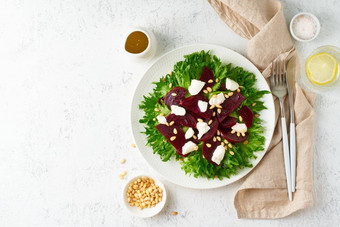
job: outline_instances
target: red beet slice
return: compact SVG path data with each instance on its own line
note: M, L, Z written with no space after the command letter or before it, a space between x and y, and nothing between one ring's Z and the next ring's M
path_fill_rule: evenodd
M182 148L186 142L185 135L185 134L181 127L176 125L168 126L167 126L163 124L159 124L154 127L174 146L176 152L181 156L183 156L185 157L189 155L183 155L182 152ZM172 141L171 140L170 138L174 136L176 136L176 139ZM178 130L177 131L177 134L174 134L174 129Z
M180 126L185 126L193 128L196 128L196 118L191 115L191 114L187 112L184 116L180 116L173 114L169 114L166 118L169 123L172 121L176 122L173 124Z
M181 105L185 107L188 110L203 118L208 119L210 119L213 112L213 110L209 109L209 104L207 109L205 112L201 112L198 106L198 102L199 100L207 102L209 102L209 100L203 96L199 95L194 95L182 100Z
M164 103L170 108L171 105L179 105L182 99L184 98L187 91L185 88L179 87L174 87L173 89L168 92L164 98ZM171 94L176 94L175 96Z
M242 117L244 122L247 127L248 128L252 126L253 120L253 111L247 106L243 106L239 111L240 116Z
M210 130L203 135L199 140L200 141L205 141L213 137L216 133L218 129L219 123L217 119L218 118L211 118L213 119L207 120L206 119L207 124L210 120L212 120L212 123L208 126L210 126Z
M222 111L219 115L218 113L218 118L219 122L223 122L224 119L229 116L230 112L231 113L239 107L242 102L246 99L244 96L237 92L234 92L232 96L231 96L222 103Z
M212 164L216 166L219 166L216 163L212 161L212 157L215 150L217 146L219 146L221 144L217 139L215 143L213 140L213 138L210 138L210 139L204 142L203 146L202 153L205 159ZM212 146L208 147L206 146L206 144L210 144Z
M220 121L220 126L222 126L224 128L229 128L235 125L236 123L236 121L234 117L231 117L230 116L226 117L221 123Z
M245 136L243 136L242 135L238 137L237 134L237 133L232 134L231 131L233 130L230 128L223 128L219 127L221 128L219 129L222 135L222 137L229 141L229 142L234 143L238 143L242 142L246 140L248 136L248 134L246 131Z
M214 80L214 76L212 71L207 67L205 66L202 72L200 79L201 81L206 82L205 86L203 87L202 91L208 87L212 87L214 83L208 83L209 80Z
M226 91L227 89L226 88L226 84L222 83L220 85L220 89L218 90L222 91Z

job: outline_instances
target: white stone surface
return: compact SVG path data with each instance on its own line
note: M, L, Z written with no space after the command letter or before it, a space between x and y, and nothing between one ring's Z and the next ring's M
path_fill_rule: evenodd
M209 190L195 190L184 188L165 182L169 195L169 200L164 210L157 217L142 219L130 216L122 205L122 189L126 180L119 180L118 175L126 169L128 178L142 171L150 171L138 152L130 146L132 139L129 126L129 116L130 102L134 89L150 62L133 63L121 57L121 38L125 30L132 25L145 27L153 30L159 42L159 47L156 57L177 47L195 43L210 43L223 45L244 54L246 50L246 41L235 34L222 22L205 0L180 0L168 1L146 0L72 0L49 1L43 0L1 0L0 6L0 226L243 226L338 226L340 221L340 148L339 88L329 93L317 96L315 108L314 191L315 204L313 208L307 209L280 220L238 220L233 205L233 198L241 181L224 188ZM287 21L300 11L310 11L319 18L322 26L320 35L314 42L295 44L300 53L306 54L320 45L329 44L340 46L340 1L328 0L323 1L311 0L295 1L284 1ZM122 158L128 159L124 165L118 164ZM178 211L178 216L171 216L170 211Z

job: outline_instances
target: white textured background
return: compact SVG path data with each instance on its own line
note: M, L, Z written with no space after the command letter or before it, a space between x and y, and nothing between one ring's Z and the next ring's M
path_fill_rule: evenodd
M59 0L1 0L0 5L0 226L220 226L337 226L340 221L340 151L339 88L329 93L317 97L315 107L314 192L315 206L280 220L238 220L233 205L233 197L240 183L236 183L227 187L213 190L190 190L165 182L169 192L169 200L165 208L158 216L148 219L141 219L130 216L124 209L121 200L122 187L125 181L118 178L120 172L127 170L127 178L148 168L136 149L129 147L132 140L129 125L129 110L133 91L143 72L151 62L135 64L121 57L121 36L130 25L143 26L153 30L160 44L157 56L183 45L197 43L210 43L223 45L244 54L247 41L239 37L223 24L213 10L205 0L176 0L172 1L146 0ZM340 46L340 2L335 0L313 0L295 1L283 1L288 22L296 12L309 11L319 17L322 27L320 35L314 42L295 45L301 54L306 54L320 45L329 44ZM172 210L180 212L176 217L169 214ZM123 158L128 160L123 166L118 162Z

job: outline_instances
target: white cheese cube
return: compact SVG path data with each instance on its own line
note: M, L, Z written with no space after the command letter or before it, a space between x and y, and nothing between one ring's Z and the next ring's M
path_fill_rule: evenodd
M182 107L175 105L171 105L171 110L173 114L180 116L184 116L186 114L186 110Z
M198 102L198 106L201 112L206 112L208 107L208 102L207 102L200 100Z
M219 94L210 98L209 103L211 105L216 105L214 106L219 105L220 105L225 101L225 97L224 97L223 93L219 93Z
M210 126L207 126L209 125L205 122L198 122L196 126L196 127L198 131L199 132L197 136L199 140L206 132L208 132L210 130Z
M156 117L159 123L162 124L166 124L167 122L166 118L165 117L165 116L158 115L157 117Z
M233 127L232 125L232 129L236 131L237 132L243 133L247 132L247 128L245 124L243 123L236 123Z
M224 157L225 153L225 149L222 145L218 145L220 146L217 146L214 152L211 160L217 164L217 165L221 165L220 164Z
M186 131L185 135L185 139L190 139L194 134L194 130L191 128L190 128Z
M234 91L238 89L239 88L239 84L235 81L228 78L226 78L226 88L229 90Z
M187 144L186 142L182 148L182 154L185 155L195 150L195 149L197 145L191 141L188 141Z
M202 81L193 79L191 82L190 86L189 86L188 90L191 95L197 95L202 89L205 85L206 83Z

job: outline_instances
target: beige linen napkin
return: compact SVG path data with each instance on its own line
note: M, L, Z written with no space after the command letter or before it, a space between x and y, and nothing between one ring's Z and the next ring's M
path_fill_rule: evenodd
M237 192L234 200L234 204L239 218L280 218L289 215L298 210L311 206L313 202L312 191L312 161L313 139L313 111L314 95L306 92L295 83L294 101L296 128L297 162L296 191L293 195L293 201L290 202L288 198L283 154L282 147L282 141L279 105L278 99L275 99L276 117L276 126L272 140L266 155L256 168L246 177L245 181L241 187ZM287 27L283 13L282 5L279 1L269 0L207 0L227 25L242 37L249 39L247 47L247 57L251 61L261 70L265 78L269 79L271 68L271 62L276 59L283 59L287 60L295 51ZM288 107L288 99L286 99L286 116L289 120Z

